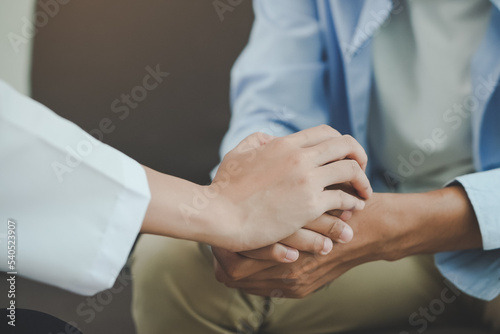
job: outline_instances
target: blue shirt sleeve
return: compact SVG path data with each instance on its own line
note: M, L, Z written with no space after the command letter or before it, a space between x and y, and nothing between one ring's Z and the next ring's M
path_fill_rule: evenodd
M281 136L328 122L328 108L324 80L326 69L323 46L315 1L291 0L254 0L255 20L248 44L233 67L231 74L231 99L232 115L230 127L223 141L220 152L222 157L247 136L255 132L263 132L276 136Z
M475 173L459 177L454 181L461 184L464 188L474 209L482 235L483 245L483 250L471 250L436 254L436 264L443 275L464 292L478 298L486 300L491 300L500 295L500 168L488 171Z

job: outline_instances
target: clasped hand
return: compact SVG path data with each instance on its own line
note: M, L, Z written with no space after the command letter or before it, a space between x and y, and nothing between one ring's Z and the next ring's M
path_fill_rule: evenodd
M249 137L226 156L212 185L236 182L239 187L226 187L225 195L236 203L238 208L246 209L237 224L241 232L233 247L214 247L216 277L230 287L240 288L254 294L267 295L278 286L282 289L284 281L305 277L310 268L318 268L320 263L328 261L327 256L337 244L348 243L353 237L353 230L346 222L356 212L364 208L365 202L373 193L365 173L367 158L363 148L350 136L343 136L329 126L320 126L285 137L277 138L261 134L255 134ZM234 170L234 160L241 160L241 155L247 155L244 173L245 178L227 181L230 170ZM287 291L287 297L302 297L318 287L311 284L299 291L296 283L293 291Z

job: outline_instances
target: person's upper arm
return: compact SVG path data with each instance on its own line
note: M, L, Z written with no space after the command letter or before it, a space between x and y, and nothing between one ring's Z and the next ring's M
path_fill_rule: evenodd
M478 298L491 300L500 294L500 172L500 168L488 171L475 173L458 177L455 182L459 183L463 186L474 209L482 235L483 243L483 250L475 250L441 253L436 255L436 263L441 273L463 291Z
M126 260L139 231L150 199L149 189L144 170L138 163L112 148L98 141L74 124L60 117L42 105L18 93L0 80L0 220L2 244L8 219L15 220L17 228L17 270L18 274L82 294L92 294L112 286ZM0 254L0 270L6 271L6 251Z
M255 132L264 132L276 136L281 136L328 122L328 111L325 82L325 70L324 49L315 1L291 0L254 0L255 21L248 44L233 67L231 75L231 98L232 116L230 128L224 139L221 149L222 157L247 136Z

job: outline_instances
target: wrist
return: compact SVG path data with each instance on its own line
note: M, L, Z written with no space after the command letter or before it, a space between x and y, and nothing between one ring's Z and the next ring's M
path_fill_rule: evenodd
M237 205L226 196L220 192L220 187L213 183L207 186L200 186L196 193L200 194L201 214L197 215L197 223L203 232L203 236L199 236L203 242L207 243L213 246L220 247L229 250L239 250L239 232L238 224L240 220Z
M425 226L432 218L428 216L429 198L420 193L414 193L410 194L392 194L391 198L387 203L387 209L390 213L390 219L388 220L392 234L389 251L386 256L388 260L398 260L405 257L421 253L423 252L423 245Z
M392 260L418 254L431 254L439 252L478 248L482 245L479 227L474 211L463 188L459 186L454 186L425 193L403 194L392 194L392 198L386 201L386 208L390 217L387 221L392 232L386 257Z
M147 176L151 195L151 199L140 232L196 241L223 247L231 247L236 232L235 223L234 205L228 201L211 186L203 186L158 172L144 166Z
M381 194L374 194L376 213L379 217L380 221L380 237L378 251L372 255L377 260L395 261L410 255L413 244L412 231L415 225L415 218L408 209L413 200L413 194L379 193Z

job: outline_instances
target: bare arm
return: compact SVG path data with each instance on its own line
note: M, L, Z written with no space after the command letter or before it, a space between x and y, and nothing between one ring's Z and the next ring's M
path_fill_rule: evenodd
M342 136L330 127L320 126L277 139L261 134L256 134L249 137L225 157L211 186L201 186L145 168L152 195L141 232L171 236L203 242L235 251L242 251L270 245L291 235L308 223L315 220L331 210L360 210L365 206L364 201L344 191L324 189L332 184L350 182L362 198L368 198L372 191L363 169L366 164L366 155L360 145L349 136Z
M230 287L242 289L250 293L261 295L269 295L273 289L281 289L287 297L298 298L306 296L326 284L332 281L350 269L365 262L380 260L396 260L410 255L479 248L482 246L480 230L472 207L462 187L454 186L430 192L418 194L374 194L363 211L355 212L349 222L354 232L354 240L345 244L335 244L331 253L323 257L302 252L298 261L290 264L273 264L268 261L240 259L221 249L214 250L217 259L216 268L216 277ZM290 278L284 282L282 277Z

